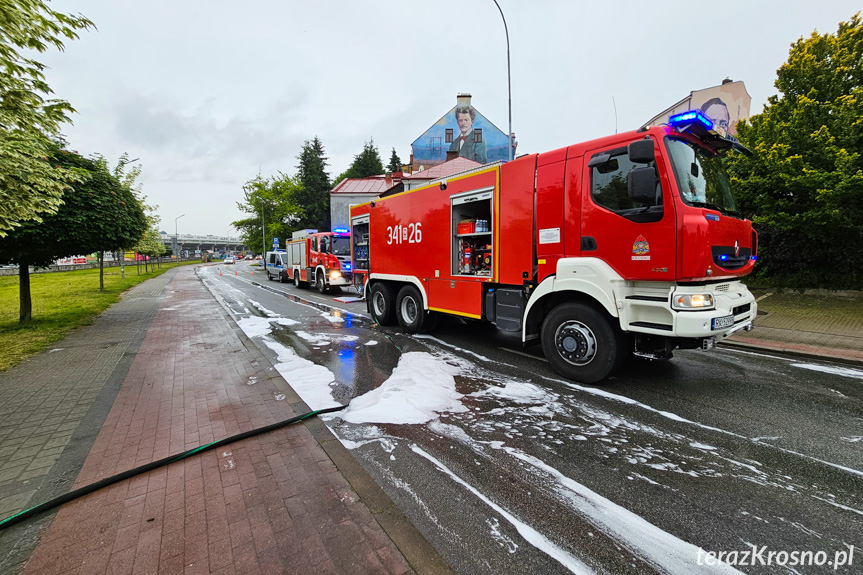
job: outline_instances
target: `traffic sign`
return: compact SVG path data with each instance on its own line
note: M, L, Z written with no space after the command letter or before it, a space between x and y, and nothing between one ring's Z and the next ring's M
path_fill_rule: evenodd
M273 237L273 249L278 249L279 245L279 240L277 237Z

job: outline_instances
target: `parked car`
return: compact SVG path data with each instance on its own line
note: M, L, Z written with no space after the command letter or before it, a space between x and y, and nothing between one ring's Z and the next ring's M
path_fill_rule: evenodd
M247 260L252 260L254 259L252 255L250 254L248 255L246 255L244 259Z
M223 262L226 265L230 265L235 264L235 260L234 257L226 257Z
M264 258L260 255L257 255L255 258L255 260L261 260Z

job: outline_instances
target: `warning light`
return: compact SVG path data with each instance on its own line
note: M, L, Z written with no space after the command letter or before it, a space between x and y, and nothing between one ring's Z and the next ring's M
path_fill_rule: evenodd
M699 123L706 129L711 131L714 127L714 123L699 110L690 111L675 115L670 117L668 121L669 125L677 127L687 126L695 123Z
M346 228L336 228L332 231L335 233L349 233L349 230Z

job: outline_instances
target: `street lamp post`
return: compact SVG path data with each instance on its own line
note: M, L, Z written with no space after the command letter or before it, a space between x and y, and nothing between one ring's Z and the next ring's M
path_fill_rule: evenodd
M118 252L119 254L119 262L121 274L121 279L125 279L125 269L124 265L125 259L125 248L122 248L122 251ZM141 158L136 158L131 160L121 160L117 163L121 166L125 166L127 164L139 161Z
M509 144L509 148L508 159L511 161L513 157L512 123L511 118L511 90L510 67L510 48L508 35L508 31L504 15L497 0L493 0L498 8L504 23L507 45L507 63L508 85L508 96L509 128L508 132Z
M175 254L177 258L177 266L179 266L180 259L179 248L178 225L178 220L187 214L183 214L175 218Z
M262 260L264 264L264 268L266 269L266 239L264 217L264 201L262 197L261 201L262 229Z

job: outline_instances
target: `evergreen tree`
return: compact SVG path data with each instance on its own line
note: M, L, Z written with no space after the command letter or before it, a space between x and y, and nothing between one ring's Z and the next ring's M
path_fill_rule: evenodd
M323 145L316 135L313 140L305 142L298 157L299 161L297 176L301 189L296 191L294 202L302 211L297 229L310 228L326 231L330 230L330 208L329 195L331 188L329 177L325 169L328 164Z
M363 149L359 154L355 156L351 165L343 175L348 178L364 178L384 174L384 168L378 151L374 144L373 139L371 139L363 145Z
M836 34L813 34L792 44L788 60L778 70L775 85L781 94L770 98L762 113L737 126L740 141L755 153L752 158L733 153L727 161L737 189L742 213L751 218L759 234L759 273L781 278L798 287L863 288L863 251L851 247L863 245L863 113L863 23L858 13L850 21L841 23Z
M388 173L392 173L396 172L401 171L401 161L399 157L396 152L395 148L392 148L391 158L390 159L387 168Z

